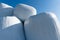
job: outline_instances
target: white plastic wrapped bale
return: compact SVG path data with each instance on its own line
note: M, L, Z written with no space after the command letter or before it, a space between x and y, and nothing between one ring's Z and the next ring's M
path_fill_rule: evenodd
M23 26L20 20L18 19L14 16L8 16L6 17L0 17L0 40L25 40L23 30Z
M36 9L34 7L24 4L19 4L15 7L14 11L14 15L23 21L31 16L36 15Z
M4 3L0 3L0 16L5 16L10 15L8 16L12 15L13 11L13 7Z
M59 30L58 29L59 25L57 20L58 20L56 16L52 13L48 12L45 12L38 15L34 16L33 16L26 20L25 23L24 28L25 26L26 39L29 40L58 40L59 36Z

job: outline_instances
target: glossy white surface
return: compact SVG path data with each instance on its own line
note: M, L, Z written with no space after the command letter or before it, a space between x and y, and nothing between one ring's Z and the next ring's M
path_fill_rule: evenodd
M0 40L25 40L24 36L23 27L22 23L21 22L17 17L13 16L8 16L4 17L0 17Z
M59 26L59 25L57 17L52 13L48 12L44 12L44 13L39 14L35 16L33 16L26 20L25 23L24 28L25 26L25 31L27 40L58 40L60 35L59 32L59 28L58 30Z
M24 4L19 4L15 7L14 11L14 15L23 21L31 16L38 14L36 13L36 9L34 7Z
M4 3L0 3L0 16L8 16L12 15L13 11L12 13L13 10L13 7Z

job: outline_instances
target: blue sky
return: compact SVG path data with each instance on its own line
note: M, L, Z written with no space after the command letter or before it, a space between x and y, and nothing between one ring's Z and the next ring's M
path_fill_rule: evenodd
M0 2L2 2L10 5L14 7L19 3L22 3L30 5L36 8L39 15L40 12L46 12L44 11L53 12L58 16L59 20L60 18L60 0L0 0Z

